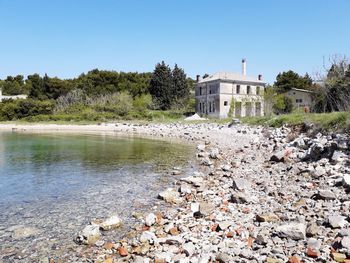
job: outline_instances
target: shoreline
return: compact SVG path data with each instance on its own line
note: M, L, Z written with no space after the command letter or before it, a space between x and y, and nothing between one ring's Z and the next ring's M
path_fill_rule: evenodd
M118 123L97 125L7 125L6 129L18 128L27 131L51 131L102 132L108 131L118 134L149 136L158 139L177 139L197 144L196 156L192 156L199 164L198 171L187 177L179 177L173 186L159 193L158 198L166 204L166 208L154 207L146 214L139 216L139 223L121 240L101 240L99 244L82 245L77 248L77 253L82 262L135 262L139 263L194 262L203 263L216 262L262 262L277 263L282 262L341 262L337 258L350 258L350 246L346 244L348 237L350 243L350 199L348 192L350 186L349 169L347 165L350 161L350 145L348 135L336 134L317 134L310 137L287 128L270 129L240 125L229 126L217 124L126 124ZM95 233L82 233L87 238Z

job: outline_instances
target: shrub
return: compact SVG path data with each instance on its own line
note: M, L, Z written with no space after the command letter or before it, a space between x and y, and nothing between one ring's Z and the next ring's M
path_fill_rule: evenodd
M151 109L153 105L152 100L152 98L150 94L145 94L135 97L132 104L133 104L133 109L137 112L141 113L145 113L147 110Z
M53 101L47 100L42 101L30 99L20 99L18 100L11 100L0 103L0 120L12 120L24 118L29 116L33 116L43 114L53 114L54 103Z
M283 114L292 112L293 108L293 106L292 99L285 95L281 94L279 95L277 95L274 100L273 109L276 114Z

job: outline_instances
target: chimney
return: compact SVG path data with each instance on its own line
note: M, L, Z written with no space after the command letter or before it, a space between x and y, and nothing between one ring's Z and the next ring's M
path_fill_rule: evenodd
M200 80L200 75L196 75L196 82L198 83Z
M246 76L246 60L244 57L242 60L242 75L245 76Z
M260 73L258 76L258 80L260 80L260 82L263 78L263 77Z

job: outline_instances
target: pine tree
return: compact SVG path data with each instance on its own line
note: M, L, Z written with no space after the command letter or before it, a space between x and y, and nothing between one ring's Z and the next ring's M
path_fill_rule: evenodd
M150 84L149 91L152 96L153 101L157 104L159 108L163 110L170 109L173 95L172 96L173 86L172 75L171 70L168 65L166 65L163 60L162 62L157 64L151 78Z
M173 90L172 94L173 94L172 104L177 106L183 104L188 98L190 93L189 91L189 87L184 70L180 68L179 68L176 63L175 66L172 72Z

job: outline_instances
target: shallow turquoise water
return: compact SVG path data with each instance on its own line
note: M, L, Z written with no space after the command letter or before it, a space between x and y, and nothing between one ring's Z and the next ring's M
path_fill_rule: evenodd
M22 256L24 261L35 260L38 255L49 254L65 253L65 245L73 246L72 241L75 232L79 230L94 218L103 218L117 212L126 223L126 228L132 224L131 213L135 211L147 211L155 202L157 193L170 184L174 177L166 173L174 166L181 166L186 171L191 170L191 166L188 161L193 151L192 147L171 142L103 134L97 135L32 134L26 133L0 133L0 249L5 249L10 247L26 249ZM21 239L14 239L12 229L18 226L29 226L40 230L38 235ZM8 258L9 262L15 260L16 255ZM57 246L63 251L57 251Z

